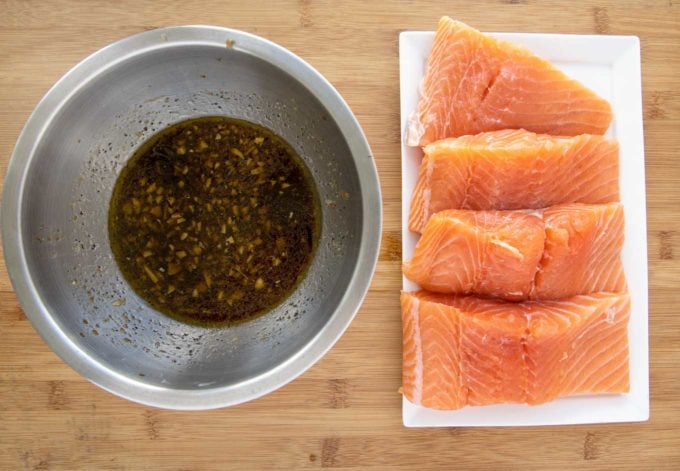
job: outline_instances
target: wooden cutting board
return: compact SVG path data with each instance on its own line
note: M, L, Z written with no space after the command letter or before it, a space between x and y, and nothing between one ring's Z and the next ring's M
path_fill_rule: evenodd
M279 469L283 468L396 469L519 468L680 469L680 294L680 49L680 1L606 1L590 2L514 0L488 2L244 1L82 2L72 0L46 2L0 1L0 171L3 176L15 141L32 108L55 81L82 58L113 41L142 30L177 24L211 24L233 27L264 36L294 51L323 73L345 97L363 126L378 163L384 198L384 227L380 260L371 290L355 321L329 354L299 379L262 399L233 408L202 412L180 412L151 409L122 400L85 381L51 352L31 327L16 300L4 264L0 270L0 469ZM400 195L398 33L404 30L432 30L441 14L451 15L485 31L504 31L639 35L642 46L650 277L651 419L648 423L511 429L503 428L405 429L401 421L400 373L401 333L398 297L400 286Z

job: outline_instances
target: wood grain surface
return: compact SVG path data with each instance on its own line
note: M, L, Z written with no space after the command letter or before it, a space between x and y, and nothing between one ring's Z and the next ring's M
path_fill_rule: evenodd
M379 265L369 295L352 325L331 352L299 379L261 399L234 408L202 412L180 412L152 409L128 402L99 389L75 373L47 348L25 317L13 293L4 264L0 269L0 469L158 469L181 470L224 469L514 469L680 469L680 313L680 162L680 3L675 0L637 2L612 0L593 2L514 0L489 2L449 1L199 1L0 1L0 173L4 176L11 150L32 108L55 81L82 58L113 41L147 29L176 24L213 24L237 28L264 36L292 50L321 71L345 97L365 129L378 164L384 197L384 229ZM403 30L432 30L441 14L448 14L486 31L622 34L639 35L642 46L650 279L651 419L648 423L531 428L404 429L401 422L400 371L400 195L398 33Z

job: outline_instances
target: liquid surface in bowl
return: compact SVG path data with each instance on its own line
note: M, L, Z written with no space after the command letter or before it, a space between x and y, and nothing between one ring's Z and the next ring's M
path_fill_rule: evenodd
M182 321L209 326L231 324L251 319L266 312L284 299L305 275L318 241L320 229L320 204L311 175L302 160L288 143L268 129L246 121L223 117L205 117L178 123L151 137L125 165L115 185L109 209L109 235L113 254L122 273L135 292L160 312Z

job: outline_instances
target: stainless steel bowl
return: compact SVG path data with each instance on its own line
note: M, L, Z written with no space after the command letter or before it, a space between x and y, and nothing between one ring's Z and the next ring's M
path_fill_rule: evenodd
M286 49L247 33L217 27L187 26L148 31L119 41L93 54L67 73L45 96L30 117L16 145L7 174L2 209L2 229L6 261L16 293L29 319L53 350L77 371L106 390L139 403L174 409L205 409L237 404L268 393L295 378L320 359L348 327L367 290L377 259L381 226L381 205L379 183L371 151L355 117L336 90L312 67ZM127 286L112 257L107 234L107 214L110 194L119 171L135 149L151 135L171 123L201 115L224 115L247 119L274 130L294 146L310 168L321 196L323 218L320 244L306 278L286 301L261 318L232 328L210 329L182 324L154 311Z

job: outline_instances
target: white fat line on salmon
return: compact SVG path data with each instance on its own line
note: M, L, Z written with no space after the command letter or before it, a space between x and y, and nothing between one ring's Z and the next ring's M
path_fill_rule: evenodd
M423 226L430 220L429 208L431 196L431 190L432 189L428 188L423 191L423 215L421 219L422 221L421 226ZM424 231L424 227L421 227L420 231Z
M415 376L414 383L413 400L415 404L421 404L422 399L423 377L423 360L422 343L419 319L419 312L420 300L414 297L411 309L411 315L414 326L415 361Z
M506 249L507 250L517 257L518 259L523 260L524 256L520 250L512 245L506 242L493 238L491 241L492 244L499 246Z
M429 210L431 199L431 182L433 171L433 158L425 157L426 160L425 177L427 183L426 188L423 192L423 223L426 223L430 218L430 208Z
M605 314L606 318L605 319L608 324L614 324L616 316L618 312L618 310L617 306L610 306L605 310Z
M522 209L514 210L517 212L537 217L540 219L543 219L545 208L542 208L538 209Z
M418 114L418 110L417 109L409 115L407 124L406 135L406 144L413 147L418 146L421 138L425 131L423 123L422 123ZM419 87L419 94L421 97L423 96L422 81Z

